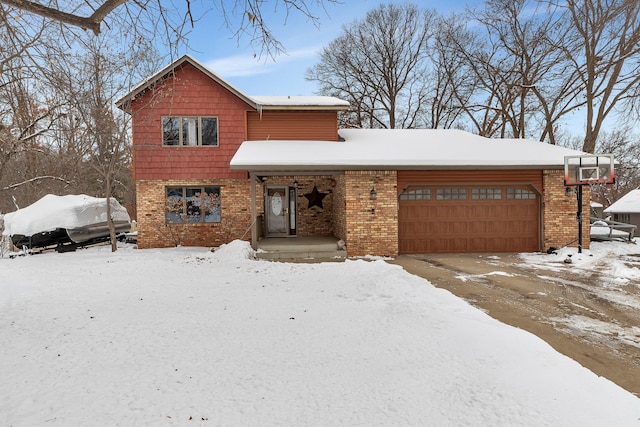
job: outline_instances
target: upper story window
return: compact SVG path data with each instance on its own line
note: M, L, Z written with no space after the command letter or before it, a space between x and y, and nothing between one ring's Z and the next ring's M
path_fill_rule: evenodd
M163 137L163 145L168 146L218 146L218 128L217 117L162 117Z

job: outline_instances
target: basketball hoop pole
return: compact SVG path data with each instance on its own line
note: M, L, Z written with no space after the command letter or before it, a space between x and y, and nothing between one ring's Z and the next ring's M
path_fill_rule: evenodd
M583 234L582 225L582 209L583 189L583 185L577 185L577 212L576 217L578 224L578 253L582 253Z

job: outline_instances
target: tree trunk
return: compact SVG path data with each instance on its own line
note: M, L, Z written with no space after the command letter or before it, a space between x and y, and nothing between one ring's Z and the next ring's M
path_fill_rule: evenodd
M107 211L107 221L110 235L111 247L112 252L117 251L117 241L115 229L115 225L112 217L111 206L111 197L112 193L111 188L111 179L108 174L106 180L106 189Z

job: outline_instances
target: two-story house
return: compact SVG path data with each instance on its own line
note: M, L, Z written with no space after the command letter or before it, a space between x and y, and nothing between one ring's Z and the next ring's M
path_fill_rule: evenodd
M255 247L261 237L333 236L345 242L349 256L378 255L394 256L401 253L538 251L576 239L575 199L568 197L563 184L564 156L582 153L530 140L493 140L457 130L338 129L337 113L350 108L347 102L332 97L304 96L255 97L246 95L191 57L184 56L140 84L115 104L132 115L133 143L133 169L137 195L138 246L144 248L183 245L215 246L237 239L250 240ZM588 193L583 202L588 206Z

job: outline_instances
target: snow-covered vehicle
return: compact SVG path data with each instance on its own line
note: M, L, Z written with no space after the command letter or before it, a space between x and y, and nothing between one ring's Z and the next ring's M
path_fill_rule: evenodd
M13 245L20 249L25 248L43 248L55 246L58 251L72 250L80 246L84 246L109 240L110 234L107 219L107 198L97 198L86 195L73 195L59 196L48 194L33 204L14 212L5 214L3 236L10 236ZM111 216L115 226L116 234L128 233L131 227L130 218L126 209L119 204L115 199L110 198Z

